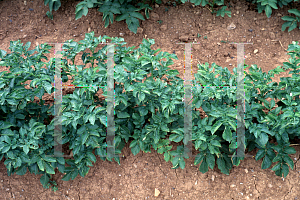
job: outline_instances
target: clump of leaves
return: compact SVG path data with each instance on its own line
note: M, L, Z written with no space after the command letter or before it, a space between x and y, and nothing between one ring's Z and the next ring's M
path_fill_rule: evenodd
M54 92L54 88L51 84L54 80L55 64L52 59L48 62L42 62L40 58L47 58L43 53L49 53L51 46L42 44L29 52L30 42L24 46L18 41L10 43L11 55L0 49L0 65L10 67L10 72L0 72L0 110L3 115L0 121L0 160L4 159L8 174L24 175L28 168L31 173L42 174L40 180L44 187L48 187L55 168L65 174L62 180L67 181L78 176L86 176L98 156L103 160L115 161L120 164L119 156L125 144L129 142L132 153L136 156L140 151L151 152L151 146L164 156L165 162L172 161L173 169L185 167L186 154L184 145L179 145L173 152L171 142L187 142L184 124L185 109L182 100L185 94L183 80L177 76L178 70L170 70L168 66L173 64L172 59L178 59L176 55L151 49L151 45L155 44L154 40L144 38L139 48L125 46L124 38L95 37L93 32L86 34L84 40L77 42L68 39L63 46L61 65L63 82L67 81L67 75L71 76L73 85L88 85L92 87L79 87L71 94L64 95L62 99L62 139L61 144L55 143L55 146L69 144L68 148L73 151L73 158L54 157L54 120L48 125L44 125L44 120L49 120L50 115L54 116L54 108L44 104L42 97L46 92L50 94ZM289 170L288 166L293 167L289 154L295 153L289 142L290 138L299 137L300 120L299 77L298 73L300 52L299 42L293 42L289 47L291 58L281 66L264 74L256 65L252 65L245 77L245 146L251 150L258 148L256 160L264 158L262 168L265 169L271 166L272 162L279 162L271 169L279 176L287 176ZM193 100L191 105L192 129L191 140L197 152L194 164L200 164L199 169L203 174L217 164L222 173L228 174L234 164L238 166L243 157L228 157L236 155L236 138L231 134L237 131L236 122L237 111L235 107L237 102L235 83L239 80L236 67L233 74L226 68L222 68L213 63L212 68L206 63L198 65L198 71L192 84L198 87L192 87ZM111 40L110 44L115 44L114 59L115 98L114 102L115 120L115 134L114 138L115 156L110 157L106 155L107 141L107 130L108 102L108 73L106 61L110 57L105 54L111 52L112 45L106 46L95 53L96 47L101 43L108 43L107 39ZM271 77L292 68L293 77L282 77L279 84L272 82ZM202 107L208 117L202 119L194 109ZM75 65L75 56L82 52L82 65ZM96 94L101 87L105 100L100 100ZM25 89L24 82L30 80L30 89ZM278 144L269 143L269 137L275 138ZM84 68L89 63L97 66L93 68ZM209 86L229 85L232 87L209 87ZM39 97L39 103L34 102L34 97ZM265 108L269 109L269 113L262 112ZM93 53L85 53L87 48ZM271 103L265 100L271 98ZM275 104L275 99L281 100ZM24 54L26 59L20 56Z

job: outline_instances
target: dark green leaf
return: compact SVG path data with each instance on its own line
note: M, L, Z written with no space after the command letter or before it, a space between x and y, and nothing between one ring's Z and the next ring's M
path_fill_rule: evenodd
M277 163L275 166L274 165L272 169L270 170L275 171L276 171L280 170L281 166L281 163Z
M184 158L180 158L179 163L180 168L183 169L185 168L185 163Z
M199 168L199 171L204 174L205 173L208 171L208 165L206 161L207 160L203 160Z
M296 150L292 147L285 147L284 152L288 154L295 154L296 152Z
M294 167L294 163L292 159L287 155L283 157L283 160L291 167L292 171Z
M257 153L255 159L257 161L264 157L265 155L266 154L264 149L260 149Z
M71 173L73 172L69 172L65 174L62 179L64 181L69 181L71 177Z
M40 181L44 187L49 183L49 175L47 174L43 174L40 179Z
M261 167L262 169L266 169L270 167L272 163L272 162L268 155L266 155L263 160Z
M209 167L212 169L214 168L215 164L215 155L209 154L207 154L206 158L206 162L207 162Z

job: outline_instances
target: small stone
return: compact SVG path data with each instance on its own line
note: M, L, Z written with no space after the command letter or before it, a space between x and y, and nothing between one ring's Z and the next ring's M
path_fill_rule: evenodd
M257 40L258 43L261 43L261 40Z
M258 18L254 18L254 21L258 20L256 19Z
M273 41L275 38L275 34L272 32L270 32L270 37Z
M157 197L159 196L160 192L159 190L155 188L155 192L154 196Z
M254 52L254 54L258 53L258 49L255 49Z
M278 13L277 15L278 17L282 16L282 14Z
M91 28L89 26L88 31L89 34L91 32Z
M137 30L137 34L142 34L143 33L143 29L140 27L138 27Z
M23 38L26 38L27 36L28 35L24 35Z
M236 14L239 14L239 11L237 11Z
M214 28L210 26L208 28L207 26L207 31L210 31Z
M156 21L155 22L159 20L159 15L156 13L151 13L150 16L150 20Z
M165 31L167 30L167 25L165 24L163 25L161 25L160 30Z
M160 6L157 4L155 4L155 8L158 8Z
M248 173L248 169L245 169L245 173Z
M232 188L236 186L236 185L233 184L229 186Z
M215 179L215 176L213 174L212 176L212 181L216 180Z
M135 164L133 164L136 169L137 167L137 165Z
M254 30L252 29L248 29L249 32L252 32Z
M232 30L236 28L236 25L233 23L232 23L228 26L227 27L228 30Z
M217 45L220 46L221 45L218 41Z
M273 187L272 184L268 184L268 187L271 188Z
M119 33L119 34L122 38L124 35L124 33Z
M179 40L184 42L188 42L189 36L185 35L182 36L181 37L180 35Z

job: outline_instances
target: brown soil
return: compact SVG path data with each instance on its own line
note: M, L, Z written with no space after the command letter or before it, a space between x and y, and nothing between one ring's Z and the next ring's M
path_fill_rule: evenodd
M272 11L272 16L268 19L264 13L259 14L255 9L256 6L243 1L231 0L231 6L232 17L217 17L211 14L208 9L200 6L193 7L191 2L174 7L171 4L167 13L164 8L168 7L166 0L159 7L151 6L155 9L150 12L150 19L143 21L136 35L130 32L125 21L115 22L107 28L103 28L102 13L98 12L97 8L89 9L89 14L75 21L75 6L80 2L73 0L64 0L58 11L54 12L54 21L45 16L49 8L44 6L43 1L28 1L25 6L23 0L5 0L0 2L0 49L7 51L11 41L21 40L24 44L29 41L33 44L30 50L38 44L49 42L63 42L69 39L82 40L88 31L94 31L96 36L124 37L127 47L140 45L143 38L155 39L155 44L152 48L175 54L179 57L170 68L178 70L183 80L184 74L184 45L178 44L188 38L188 42L201 42L193 47L193 58L192 69L193 73L197 73L197 63L214 62L219 66L226 67L231 71L236 65L236 45L220 42L227 40L231 42L250 42L254 45L245 44L245 65L257 64L264 73L288 61L289 57L285 51L290 43L299 39L299 29L297 28L290 32L281 32L281 27L284 22L280 17L289 15L287 6ZM58 184L59 190L55 192L43 188L39 180L40 176L28 173L23 176L16 175L8 176L2 159L0 166L0 187L1 199L116 199L229 199L300 199L299 174L299 146L294 146L298 153L291 156L295 163L295 169L284 179L277 176L270 170L275 164L265 171L261 169L262 160L257 161L252 157L246 157L238 167L234 166L229 176L222 174L216 166L214 170L209 169L208 173L202 174L198 169L199 165L194 167L194 158L186 159L186 169L171 169L172 163L164 161L163 155L156 153L153 149L152 153L143 153L133 156L127 144L122 152L123 156L120 167L116 162L103 161L98 159L85 178L78 176L75 180L66 182L61 180L63 174L58 172L52 177ZM280 76L276 75L273 81L279 82L279 78L290 76L287 71ZM53 104L53 96L45 95L44 99ZM154 193L155 187L160 191L160 195L155 198ZM235 29L227 31L227 27L233 22ZM294 3L292 7L300 10L300 3ZM256 155L257 149L247 153L247 155ZM82 64L78 55L75 64ZM47 57L54 57L53 51ZM229 1L225 1L225 5L229 6ZM259 53L252 53L256 48ZM158 20L164 21L159 25ZM198 39L197 34L203 35ZM5 67L1 67L1 71L5 70ZM202 38L207 35L207 39ZM145 16L144 12L140 12Z

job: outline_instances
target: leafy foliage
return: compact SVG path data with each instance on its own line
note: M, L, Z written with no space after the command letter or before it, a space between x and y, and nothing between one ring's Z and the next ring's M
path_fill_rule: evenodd
M185 159L189 158L185 146L180 145L173 151L170 142L185 142L184 115L185 109L183 105L184 87L183 80L177 76L178 70L171 70L167 67L173 64L172 59L178 59L176 55L151 49L151 45L155 44L153 39L144 39L138 49L134 47L125 47L124 38L96 37L93 32L86 34L84 40L77 42L68 39L63 46L61 65L63 83L68 80L67 74L71 76L73 85L90 85L98 87L79 87L71 94L64 95L62 99L62 145L66 145L73 153L73 158L54 157L54 146L60 145L54 142L54 120L50 120L54 113L54 106L45 105L42 96L46 93L50 94L54 92L53 82L54 82L55 63L53 59L48 62L41 62L42 58L48 59L44 54L49 52L51 45L42 44L29 52L30 43L23 44L18 41L10 42L11 55L0 49L0 65L10 67L10 72L5 71L0 73L0 160L4 159L8 174L24 175L28 168L31 173L42 174L40 180L45 188L52 186L56 190L55 182L51 181L51 175L56 173L55 169L65 174L62 180L67 181L78 176L86 176L98 156L103 160L115 161L120 164L119 156L111 157L106 156L106 147L107 111L108 99L100 100L96 94L101 87L103 95L107 97L107 70L105 62L109 59L106 53L111 46L106 46L95 53L96 47L101 43L107 43L107 39L116 44L114 53L115 105L115 135L114 140L115 154L119 155L125 144L129 142L132 153L136 156L140 151L151 152L151 146L159 153L164 155L165 161L173 163L173 169L185 168ZM299 67L300 47L297 42L293 42L288 49L291 59L267 73L263 73L255 64L249 68L249 74L245 71L245 145L251 150L258 148L256 160L263 159L262 168L267 170L273 162L278 162L272 169L276 175L286 177L290 166L293 170L293 163L288 154L295 154L295 149L290 146L290 138L299 137L300 121L300 84ZM214 168L216 163L222 173L229 174L233 164L238 166L243 157L228 157L235 154L236 144L233 133L237 130L235 106L237 102L235 87L201 87L198 83L209 86L220 85L229 85L234 86L237 81L237 68L232 75L229 70L213 63L212 68L207 63L198 65L198 71L192 84L197 87L192 88L193 99L192 104L192 143L197 153L194 164L200 164L199 169L202 173ZM280 83L272 82L271 77L292 68L292 77L282 77ZM202 107L208 117L202 119L194 109ZM75 56L83 51L81 58L84 65L75 65ZM277 145L269 142L270 137L277 139ZM30 89L24 87L27 80L31 80ZM89 63L96 67L84 68ZM270 110L267 114L261 110L266 108ZM88 48L93 53L85 53ZM34 102L36 96L40 101ZM265 100L271 98L271 103ZM275 104L275 99L281 100Z
M290 4L293 0L254 0L251 2L257 4L257 7L258 13L262 13L263 9L265 12L267 17L270 18L272 13L272 9L278 9L278 5L281 8L284 6L282 5L292 7ZM289 16L285 16L280 19L287 21L282 26L282 31L285 31L286 28L289 27L288 32L289 32L297 27L297 22L300 22L300 11L296 9L290 9L292 10L288 10L288 12L296 15L296 17ZM293 2L298 2L300 0L294 0L295 1Z

